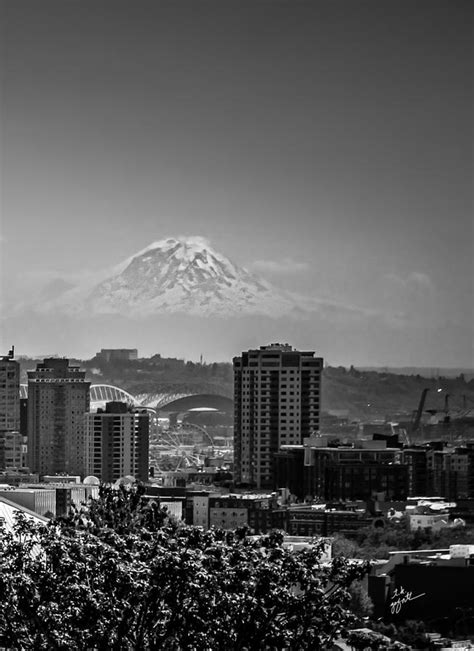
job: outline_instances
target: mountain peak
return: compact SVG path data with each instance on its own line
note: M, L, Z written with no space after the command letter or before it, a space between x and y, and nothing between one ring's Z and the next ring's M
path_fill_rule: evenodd
M201 236L181 236L177 237L170 237L156 241L149 245L137 254L135 255L139 255L145 252L156 249L165 250L171 250L177 248L185 250L199 252L205 250L213 250L209 240Z
M217 258L222 260L222 256L215 251L207 238L200 236L180 236L176 237L170 237L155 241L131 256L116 266L113 270L115 274L123 272L130 264L134 260L147 254L160 253L172 255L177 259L192 261L195 257L203 254L207 252Z
M72 290L56 303L56 308L62 306L69 311L91 315L98 314L120 314L137 317L173 313L184 313L189 315L232 317L244 315L266 315L274 317L293 312L296 302L287 294L236 264L214 249L206 238L199 236L179 236L158 240L128 258L92 285L79 291Z

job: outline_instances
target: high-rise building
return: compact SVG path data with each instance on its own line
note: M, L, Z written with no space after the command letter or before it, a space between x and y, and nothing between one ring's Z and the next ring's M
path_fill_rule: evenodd
M27 438L21 435L21 433L17 431L4 431L0 433L3 444L4 456L4 464L5 468L13 469L24 468L27 460Z
M95 476L104 482L114 482L123 477L130 475L137 480L148 481L149 461L149 416L146 410L138 411L121 402L107 402L104 410L100 409L95 413L85 414L85 460L86 474Z
M297 351L287 344L272 344L256 350L250 350L233 359L234 369L234 436L235 482L258 488L275 488L273 471L274 455L284 445L301 445L304 438L319 430L321 379L323 359L315 356L313 351Z
M20 366L18 362L14 360L14 353L13 349L7 354L9 355L0 357L0 431L19 431L20 425Z
M25 466L25 441L19 432L20 426L20 364L14 360L14 348L12 347L7 356L0 357L0 468L17 468Z
M76 475L84 475L84 414L89 411L90 398L89 394L90 382L85 381L85 372L78 367L69 365L69 359L50 358L37 365L36 370L28 372L28 464L32 472L37 472L41 475L64 473Z

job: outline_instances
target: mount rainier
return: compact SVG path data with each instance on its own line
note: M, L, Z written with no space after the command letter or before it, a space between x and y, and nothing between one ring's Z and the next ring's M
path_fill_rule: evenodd
M153 243L115 267L98 282L92 282L68 290L55 299L44 304L42 311L58 310L73 314L86 313L90 315L113 314L136 317L176 313L183 313L196 316L214 316L227 317L251 315L277 317L309 311L305 301L273 286L265 280L238 266L212 248L206 239L200 237L167 238Z

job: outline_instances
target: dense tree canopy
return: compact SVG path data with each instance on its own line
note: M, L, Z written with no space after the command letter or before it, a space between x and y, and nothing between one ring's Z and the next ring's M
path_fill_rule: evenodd
M377 558L381 559L389 557L389 552L406 549L415 550L419 549L446 548L453 544L469 544L474 536L474 527L448 527L435 531L429 528L410 530L408 517L403 517L399 522L387 522L384 527L376 528L372 526L362 527L353 534L350 539L340 534L334 535L333 552L334 556L343 556L351 558L370 559Z
M350 586L364 571L341 558L327 564L321 563L321 546L296 553L284 549L281 534L258 537L249 536L246 530L230 532L186 526L170 518L152 501L145 498L140 488L114 490L102 487L100 497L67 518L53 520L47 525L35 525L20 516L14 533L2 532L0 538L0 645L25 649L297 649L326 649L333 638L345 633L353 621L349 606Z

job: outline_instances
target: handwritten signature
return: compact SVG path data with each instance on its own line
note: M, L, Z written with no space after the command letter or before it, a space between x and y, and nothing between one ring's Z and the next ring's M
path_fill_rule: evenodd
M390 606L391 614L398 614L400 611L403 605L411 601L413 601L421 597L426 595L426 593L423 593L413 596L413 592L405 590L403 587L395 588L395 589L391 597Z

